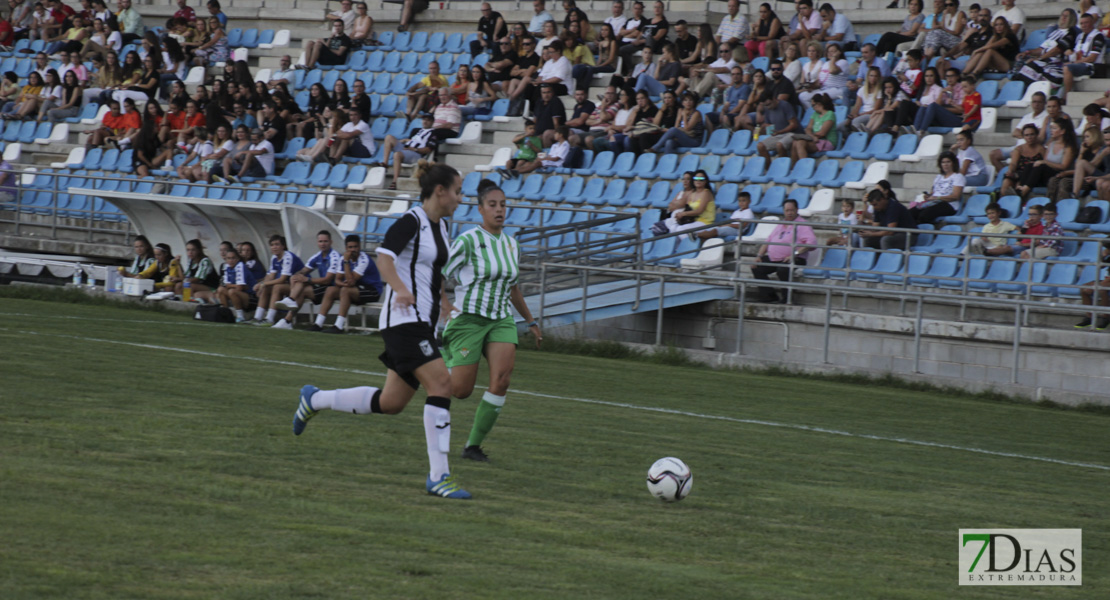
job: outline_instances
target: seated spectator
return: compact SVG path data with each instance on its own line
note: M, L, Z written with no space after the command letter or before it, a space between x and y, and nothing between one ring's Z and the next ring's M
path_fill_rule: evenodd
M860 58L856 64L856 76L850 76L847 82L844 100L845 105L852 107L855 103L856 95L860 86L864 84L869 71L873 67L878 69L880 74L880 81L889 75L889 66L886 60L877 56L874 44L865 44L861 47Z
M681 59L684 75L688 75L690 69L696 66L711 63L717 59L719 54L719 46L714 37L713 31L711 27L708 23L702 23L699 27L699 31L697 39L697 44L693 51Z
M322 331L326 333L341 334L345 332L349 310L352 305L362 305L378 301L383 288L381 278L375 263L366 252L362 251L359 235L352 234L345 237L345 252L341 259L342 269L336 272L337 279L335 285L329 286L321 304L314 323L310 328L311 331ZM322 329L327 313L338 296L340 302L339 313L333 326L327 329Z
M679 206L678 199L672 204L673 210L668 218L653 225L651 231L655 236L659 236L688 230L701 228L716 223L716 214L715 195L705 170L696 170L691 178L693 189L683 195L685 203ZM695 235L694 231L688 235Z
M332 35L328 38L316 40L308 40L304 41L305 57L305 67L312 70L318 64L333 66L346 64L352 45L351 39L344 32L344 26L342 20L335 20L332 25Z
M276 302L277 306L288 311L285 317L276 321L274 327L280 329L291 329L296 315L304 302L310 299L320 308L320 315L326 315L330 305L324 308L326 294L330 288L334 287L337 273L341 272L342 255L332 247L331 233L327 230L320 230L316 237L318 251L305 263L303 268L294 273L290 278L290 291L288 295Z
M639 75L636 79L634 91L647 90L652 96L659 96L665 91L674 89L678 86L681 67L675 54L675 46L669 42L663 45L661 58L652 69Z
M571 77L566 80L566 84L573 79L573 68L579 66L595 66L594 54L581 39L574 35L572 31L565 31L560 39L563 43L564 49L562 55L572 64L571 73Z
M502 14L493 10L489 2L483 2L480 8L481 17L478 22L477 29L479 33L477 39L470 42L469 50L472 58L476 57L484 51L492 50L499 40L508 34L507 26Z
M374 28L374 20L368 13L368 7L365 1L355 2L355 18L353 23L346 31L351 39L353 47L370 47L380 45L375 41L376 35Z
M971 77L965 77L961 79L964 94L962 104L963 113L962 114L961 129L964 131L974 131L978 130L982 119L981 115L982 97L976 90L976 81Z
M137 235L132 244L135 256L129 268L119 267L118 270L123 277L132 278L147 279L152 278L157 269L157 265L154 252L154 248L148 238L142 235Z
M85 24L79 16L72 17L72 26L64 31L59 30L57 35L46 39L47 44L45 52L49 55L57 54L62 51L68 52L80 52L89 36L89 31L86 29Z
M1036 240L1032 240L1028 247L1021 252L1020 259L1040 259L1059 256L1059 252L1062 246L1063 227L1056 221L1057 208L1055 203L1051 202L1041 207L1042 223L1042 230L1039 234L1047 237Z
M210 18L214 18L217 19L222 28L226 29L228 18L226 14L222 12L222 9L219 0L208 0L206 6L209 12Z
M1110 306L1110 267L1106 266L1110 261L1110 248L1105 241L1100 247L1099 266L1096 279L1089 282L1082 282L1081 297L1081 303L1086 306ZM1074 328L1081 329L1091 327L1093 322L1096 322L1095 329L1104 330L1110 325L1110 315L1105 313L1101 314L1090 313L1083 320L1076 324ZM1095 298L1097 292L1097 302Z
M19 78L14 71L8 71L3 73L3 79L0 79L0 104L6 104L10 102L14 105L18 100L22 92L22 88L19 84Z
M1066 52L1065 64L1062 72L1064 91L1060 99L1065 100L1073 88L1076 77L1085 77L1093 75L1095 63L1101 59L1106 43L1105 36L1095 28L1096 22L1096 16L1086 12L1079 18L1080 32L1076 37L1074 48Z
M841 48L836 43L829 43L825 49L825 58L819 61L815 79L807 86L805 91L798 94L799 100L806 109L811 108L811 99L818 94L823 94L835 100L840 98L845 94L849 77L848 72L848 62L843 56Z
M558 30L558 24L554 21L548 21L543 24L542 32L537 37L536 52L541 56L546 57L544 50L552 43L559 39Z
M988 223L982 227L982 236L971 237L968 247L964 249L964 254L978 255L983 254L989 256L1009 256L1021 250L1017 247L1009 245L1013 240L1001 237L990 237L991 234L1007 234L1019 229L1010 222L1001 220L1003 210L997 202L993 202L987 205L985 212Z
M750 38L744 44L750 58L762 56L777 56L777 41L787 33L781 21L769 3L763 2L759 8L759 19ZM726 19L730 19L731 14L722 19L722 27Z
M1029 206L1027 210L1027 219L1020 228L1020 232L1032 236L1038 236L1043 234L1044 230L1044 224L1042 220L1043 210L1043 206L1035 204ZM1027 250L1036 246L1036 241L1032 238L1026 238L1010 242L1015 254L1019 254Z
M1045 156L1046 148L1039 141L1039 130L1034 124L1026 124L1022 131L1025 143L1019 145L1012 151L1007 172L1003 178L999 194L1003 196L1018 193L1025 194L1020 191L1034 188L1038 175L1035 168L1042 164Z
M45 81L37 72L33 72L28 75L27 82L23 87L17 100L7 102L0 117L4 119L20 119L32 114L38 109L45 86Z
M1076 164L1073 176L1072 198L1081 198L1084 194L1092 189L1097 189L1100 198L1104 198L1103 191L1110 192L1110 177L1106 177L1110 172L1110 147L1107 146L1102 131L1089 126L1084 132L1083 152ZM1091 149L1096 150L1093 158L1085 158Z
M581 88L577 88L574 93L575 104L573 108L571 117L566 123L570 136L570 145L581 146L580 136L586 134L587 126L587 122L596 109L596 105L587 99L587 89Z
M805 220L798 216L798 203L792 199L786 199L783 204L783 219L771 232L765 244L761 246L757 252L758 265L751 267L753 277L760 280L769 281L770 274L774 273L780 281L792 281L794 268L790 265L806 265L809 252L817 246L817 238L812 228L806 225L801 225ZM761 286L758 301L772 303L787 303L790 293L788 289L777 290L769 286Z
M122 43L125 45L133 43L140 39L143 35L146 29L142 17L137 10L132 7L132 0L119 0L118 6L121 9L116 13L116 17L122 37Z
M860 215L855 209L855 200L844 198L841 203L842 212L837 215L837 224L844 227L838 231L839 235L830 238L826 243L829 246L851 246L853 233L849 226L854 226L859 224Z
M969 76L977 79L984 73L989 71L998 72L1008 72L1011 68L1014 60L1020 50L1020 42L1004 18L998 16L993 23L990 37L982 46L970 49L970 56L963 71Z
M876 47L876 51L881 57L890 52L894 52L900 44L914 42L922 31L924 27L923 0L908 0L908 13L902 24L901 29L896 32L888 32L883 34ZM890 6L887 8L896 8L896 6Z
M689 196L694 191L693 178L695 174L694 171L685 171L680 178L681 186L678 190L675 196L669 203L667 207L660 209L659 218L663 221L673 216L674 211L683 210L687 208Z
M1004 18L1009 25L1011 30L1017 37L1020 43L1024 42L1026 38L1026 31L1024 27L1025 23L1026 17L1022 9L1015 7L1015 0L1001 0L1000 4L1004 8L996 11L995 18Z
M1024 181L1019 183L1015 189L1022 197L1027 199L1031 193L1033 188L1049 186L1052 179L1057 177L1061 172L1072 169L1079 154L1078 143L1070 119L1063 117L1057 117L1050 122L1049 126L1048 141L1044 147L1044 155L1042 159L1034 161L1032 167Z
M844 51L856 51L858 46L853 26L847 16L836 12L835 8L829 2L821 5L819 11L822 21L821 29L812 38L824 43L835 43Z
M109 110L101 120L101 127L90 134L86 141L86 150L98 147L107 142L116 142L128 136L141 126L138 113L124 115L120 110L120 103L114 100L109 103Z
M617 87L609 86L592 113L586 122L587 131L580 141L587 148L593 150L593 140L599 137L604 139L608 134L608 127L613 121L621 107L618 98Z
M334 137L335 142L331 147L330 162L334 165L339 164L345 156L360 159L372 158L376 150L376 145L368 123L362 120L359 111L355 109L348 109L348 120Z
M873 215L872 220L875 225L882 228L858 231L853 239L856 244L876 249L887 250L907 250L916 243L918 233L911 233L904 231L894 231L894 228L916 230L917 224L909 210L895 198L888 197L880 190L872 190L867 197L867 201L871 206Z
M258 284L254 274L249 270L237 251L229 250L224 252L226 267L224 271L220 286L217 290L217 299L219 304L233 309L237 323L249 322L246 318L244 311L249 309L258 299L255 291Z
M356 13L353 9L353 0L341 0L339 10L327 14L325 20L330 22L328 29L330 30L337 21L342 24L344 29L344 33L350 34L353 30L353 26L356 19Z
M1075 11L1069 8L1063 11L1057 21L1057 29L1049 32L1045 40L1040 46L1029 51L1019 53L1016 58L1025 64L1013 78L1029 83L1046 80L1055 85L1062 85L1066 51L1074 49L1079 31L1076 27L1077 20Z
M835 149L839 139L836 124L835 106L833 100L828 96L821 93L812 98L812 105L815 113L806 128L806 134L793 140L791 148L791 156L793 164L817 152L824 152Z
M734 124L734 120L741 115L743 109L752 93L755 80L758 78L765 82L766 78L762 71L757 70L752 75L753 85L744 84L743 71L739 66L730 71L731 85L724 91L724 103L719 111L710 112L706 116L709 126L714 128L719 126L731 130L736 129L739 124Z
M189 99L182 107L179 100L172 104L173 110L167 114L161 125L162 132L160 136L163 139L175 144L176 148L183 152L189 152L188 146L200 130L206 130L206 122L204 114L199 111L195 102Z
M974 141L974 133L967 131L961 131L957 136L957 142L951 147L951 151L956 153L957 161L957 170L965 179L965 185L979 187L988 185L990 181L986 163L981 154L973 147Z
M697 109L697 97L691 92L687 92L682 95L682 104L677 112L675 125L666 130L658 141L646 151L657 153L673 154L678 153L683 149L701 146L705 129L701 114Z
M213 180L220 183L238 182L241 177L261 178L272 174L274 163L274 149L272 144L264 138L262 130L257 128L250 130L250 143L245 150L240 150L239 146L224 158L222 164L213 166L210 174Z
M554 130L559 127L566 126L566 111L561 99L557 98L555 90L550 85L540 85L540 98L534 103L533 114L536 124L536 130L540 131L544 146L550 146L554 138Z
M266 84L269 89L273 90L277 88L279 84L283 83L288 86L294 85L295 81L295 74L296 70L292 68L291 56L287 55L283 55L280 60L280 67L272 72L270 77Z
M270 262L270 268L263 280L255 284L254 289L255 294L258 298L258 306L252 320L247 323L261 325L267 324L274 325L276 317L278 300L289 295L290 289L290 281L293 274L301 271L304 267L303 261L288 248L285 238L279 235L272 235L269 240L269 244L272 255Z
M438 138L434 134L434 117L428 113L422 116L422 128L413 130L408 138L398 140L391 135L387 135L383 144L383 162L388 165L392 159L393 173L393 179L389 186L390 190L396 190L403 164L414 164L423 159L431 159L439 142ZM394 146L402 146L393 152Z
M540 152L533 161L517 162L515 169L510 170L510 175L517 176L542 169L545 171L562 166L570 150L570 145L568 141L569 133L566 127L559 126L555 129L554 142L547 153Z
M646 93L642 92L635 97L626 90L620 90L616 113L611 121L605 128L604 135L595 135L591 130L592 144L595 153L608 150L612 147L618 152L623 146L624 133L632 128L635 123L629 118L637 112L639 96L647 97ZM655 114L658 109L649 101L651 115ZM589 147L590 141L589 137L587 141Z
M189 23L196 21L197 18L194 9L188 6L188 0L178 0L176 2L178 9L173 16L176 19L182 19Z
M919 202L912 203L909 210L910 214L918 224L934 224L936 220L941 217L955 215L959 210L962 200L963 189L966 185L965 177L960 173L957 156L951 152L942 152L937 162L940 173L935 177L931 191L923 194L923 199Z
M718 237L726 239L737 238L750 224L741 222L743 220L754 220L755 216L750 207L751 200L750 193L742 190L737 196L738 207L729 217L729 222L718 225L716 228L706 229L695 232L697 238L703 240Z
M617 50L618 44L614 37L613 28L607 24L602 24L597 40L598 58L593 65L583 64L574 65L572 69L572 77L576 83L576 89L588 90L594 75L598 73L613 73L619 56Z
M510 86L509 98L513 99L522 98L530 99L534 103L538 103L540 95L535 86L549 86L555 96L565 96L568 92L568 87L572 80L572 66L569 60L562 55L564 47L561 41L557 40L544 49L544 62L539 70L533 75L527 75L517 82L516 86Z
M511 100L508 116L519 116L523 113L524 102L528 97L523 89L517 90L522 86L522 82L527 77L530 86L532 80L539 70L542 58L534 52L536 42L532 37L514 39L513 44L519 43L521 49L513 54L513 65L508 74L507 83L502 87Z
M595 140L595 149L599 151L610 150L617 154L621 152L641 150L653 144L663 134L660 128L673 126L677 116L677 108L673 91L664 93L662 108L657 108L646 92L641 91L635 95L635 103L626 115L622 125L619 111L610 128L610 135L605 141Z
M997 172L1001 171L1004 166L1003 159L1009 157L1013 150L1024 142L1023 133L1024 126L1028 124L1034 124L1040 131L1039 135L1043 143L1043 136L1047 130L1046 119L1052 116L1046 111L1046 99L1043 92L1035 92L1031 99L1032 111L1024 115L1012 131L1012 136L1018 140L1013 146L1003 149L996 149L991 151L989 157ZM1055 101L1052 105L1058 114L1059 102Z
M185 161L177 169L178 176L191 182L207 182L209 173L212 167L220 162L234 147L234 143L231 139L231 128L227 125L221 125L216 130L214 140L209 140L207 129L198 129L196 141ZM195 157L197 164L190 164Z
M470 71L470 76L465 85L465 94L466 104L460 107L461 115L467 120L479 115L490 115L492 108L492 104L497 98L496 92L486 77L486 71L480 66L474 66Z
M967 14L967 23L959 43L939 54L936 65L939 70L945 71L950 65L969 73L965 67L972 52L985 46L990 40L994 32L991 25L989 9L980 9L979 4L972 4L969 8ZM1009 32L1008 26L1005 31Z
M719 87L722 91L730 83L731 70L739 64L733 59L732 47L726 43L720 45L719 55L717 60L705 66L698 65L690 68L688 78L680 78L680 84L676 91L679 95L687 90L693 91L700 97L705 97Z
M881 72L878 67L869 67L863 87L859 89L855 95L855 102L850 110L847 118L837 126L842 134L846 135L851 131L865 131L874 114L882 112L883 104L883 96L881 92L882 82Z
M434 124L435 134L439 141L457 137L460 132L462 117L461 109L447 88L438 88L438 104L434 111Z
M428 75L411 85L406 93L406 108L404 112L398 111L397 116L412 120L432 102L438 98L438 91L449 86L447 78L440 73L440 64L435 60L428 65Z
M65 73L62 84L62 95L61 99L52 103L44 104L40 109L38 121L41 122L45 119L52 123L59 123L69 118L77 116L81 110L82 88L74 71L70 70Z
M927 105L921 105L914 116L913 130L923 134L929 127L939 127L952 128L961 124L964 113L963 103L965 94L965 86L960 82L958 73L953 67L946 72L948 86L943 89L938 99Z
M182 272L181 281L177 282L173 290L176 295L182 296L185 282L189 283L192 296L202 303L214 300L212 296L220 282L220 276L210 259L205 255L203 246L199 239L194 239L186 242L186 256L188 261ZM181 265L181 257L177 256L177 260Z
M153 57L149 55L142 60L143 69L137 81L123 89L113 92L112 97L120 102L129 98L137 102L145 102L154 101L158 92L160 79L158 70Z
M507 161L505 166L496 168L503 177L513 177L512 173L519 164L535 161L537 156L544 149L540 137L535 134L536 129L534 121L525 119L525 131L513 137L513 143L517 145L517 149L512 158Z
M770 151L774 150L778 156L788 156L796 135L803 133L796 111L789 103L772 96L772 93L766 93L760 99L755 113L745 116L745 124L749 123L764 130L766 134L760 137L757 144L757 153L766 159L770 161Z
M797 0L795 7L796 13L790 21L788 38L800 44L816 40L814 36L821 31L823 22L819 13L813 7L812 0Z
M967 23L967 17L965 13L959 10L959 0L945 0L944 4L945 10L941 13L936 15L933 26L928 32L924 41L924 53L926 60L930 60L944 51L959 45Z
M280 152L284 150L287 134L287 123L278 113L276 104L268 101L263 103L259 112L260 120L259 128L263 131L263 138L271 144L274 152ZM358 109L352 106L356 111L358 113Z

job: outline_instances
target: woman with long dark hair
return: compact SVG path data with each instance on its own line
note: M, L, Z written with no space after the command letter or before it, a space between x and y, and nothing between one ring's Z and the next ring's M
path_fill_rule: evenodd
M956 215L961 205L963 190L966 185L966 178L960 173L956 154L946 150L939 157L937 162L939 173L935 178L930 192L924 193L922 202L910 206L910 213L918 224L932 224L940 217Z
M761 56L773 57L778 55L778 40L786 35L786 29L778 16L769 3L762 3L758 9L759 19L756 24L755 31L751 37L745 44L750 58Z
M81 110L82 90L76 74L73 70L67 70L63 78L62 84L63 92L61 101L56 107L48 108L44 105L43 109L40 109L39 119L40 123L44 116L52 123L59 123L68 118L77 116Z
M142 235L137 235L133 241L133 249L135 256L129 268L119 267L118 270L124 277L137 278L150 278L153 274L157 266L153 250L153 246L147 237Z
M304 112L304 119L296 123L290 123L287 128L287 135L289 139L296 137L310 138L314 136L317 129L322 129L326 124L323 118L323 111L331 105L331 99L326 89L321 83L315 83L310 88L308 102Z

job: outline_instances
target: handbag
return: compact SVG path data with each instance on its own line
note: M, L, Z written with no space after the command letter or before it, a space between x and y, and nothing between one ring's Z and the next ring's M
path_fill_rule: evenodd
M1076 223L1089 224L1093 224L1100 223L1102 219L1101 210L1099 206L1086 206L1080 209L1075 220Z
M649 133L665 131L664 129L650 121L642 120L635 124L629 134L634 137Z

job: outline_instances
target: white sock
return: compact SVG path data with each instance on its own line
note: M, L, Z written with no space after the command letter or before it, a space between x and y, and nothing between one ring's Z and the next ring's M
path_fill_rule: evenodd
M262 320L264 315L265 315L265 309L261 307L258 307L255 312L254 317L255 320Z
M338 316L336 319L335 324L336 327L341 330L345 329L345 326L347 321L346 317L342 316Z
M487 402L490 404L499 408L504 406L506 399L505 395L498 396L493 394L487 390L483 395L483 401Z
M315 324L319 327L323 327L324 324L326 319L326 315L324 314L317 314L315 320Z
M432 481L437 481L449 472L448 461L448 454L450 443L450 413L448 409L426 404L424 408L424 423L430 469L429 476Z
M271 323L275 321L276 315L276 309L270 308L266 313L265 317L266 321Z
M311 401L313 409L318 410L326 409L363 415L371 413L371 402L378 388L365 386L353 388L332 390L320 390L312 396Z
M245 319L244 311L239 309L235 309L235 314L237 318L241 319Z

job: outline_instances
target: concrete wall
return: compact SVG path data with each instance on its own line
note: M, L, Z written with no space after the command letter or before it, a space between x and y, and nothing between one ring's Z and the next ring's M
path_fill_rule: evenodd
M1110 333L1029 327L1022 327L1017 382L1011 384L1014 326L924 319L916 372L914 368L915 344L913 318L833 310L829 335L828 363L825 359L824 308L789 306L748 306L743 328L741 354L735 354L737 325L735 303L724 302L666 311L662 341L685 350L692 358L716 366L779 366L800 371L854 373L876 376L890 374L906 379L977 391L992 390L1030 400L1048 400L1073 405L1088 403L1110 405ZM569 326L548 332L555 335L588 337L648 346L656 343L656 312L589 323L584 329ZM708 331L713 331L714 348L704 349Z

